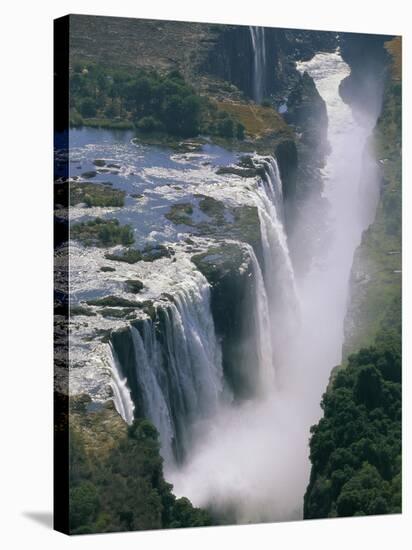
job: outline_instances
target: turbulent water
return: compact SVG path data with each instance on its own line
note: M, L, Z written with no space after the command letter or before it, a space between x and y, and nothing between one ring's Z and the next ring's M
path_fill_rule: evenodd
M173 483L176 494L188 496L195 505L207 506L232 521L243 522L285 520L302 517L303 496L309 477L308 444L310 426L321 416L319 404L331 370L340 361L350 272L354 252L363 231L373 217L377 196L377 180L373 162L364 151L374 121L361 127L339 95L339 84L350 72L338 52L316 55L312 60L298 64L298 70L310 73L327 107L330 150L323 173L327 217L321 221L329 236L327 247L314 257L306 274L295 276L284 220L282 183L276 158L253 155L251 160L264 176L251 179L217 172L216 167L236 162L239 156L206 143L192 152L180 153L135 143L131 134L123 133L121 138L98 130L72 131L71 176L75 180L80 171L94 169L93 159L104 158L116 166L108 172L97 170L96 181L104 182L106 178L128 193L124 208L86 209L80 206L72 208L69 221L82 221L94 216L113 217L132 226L137 245L166 243L174 253L153 263L139 262L133 265L117 262L114 273L100 270L108 263L101 248L87 248L72 242L70 254L71 305L111 294L130 299L124 288L124 280L135 277L145 282L139 298L153 303L163 313L155 319L142 312L134 322L90 316L77 323L71 337L71 392L88 391L97 402L110 398L106 374L117 411L130 424L138 407L158 427L167 480ZM169 222L164 215L173 205L190 202L195 223L211 223L198 204L203 195L221 201L227 208L255 205L259 215L262 255L259 261L250 245L242 244L253 282L254 296L252 309L243 313L253 319L252 338L257 351L255 364L248 365L256 387L253 398L239 402L232 394L223 375L221 343L217 337L211 309L211 286L190 260L192 254L207 251L215 241L196 234L194 228ZM130 362L139 390L139 403L133 403L131 388L114 346L97 342L90 335L95 331L125 329L131 342ZM266 59L264 28L250 27L254 54L255 100L263 98ZM296 224L296 231L315 242L320 235L310 233L303 216ZM293 258L305 252L296 249Z
M139 410L154 422L160 433L161 451L170 468L189 455L194 432L217 412L219 407L229 405L232 400L231 392L223 379L220 343L216 337L210 306L210 285L190 260L194 249L198 252L206 251L215 241L195 236L193 228L171 223L163 216L172 205L190 202L193 207L193 219L197 222L211 222L197 206L201 196L209 196L231 207L256 205L260 219L264 262L260 265L252 248L246 244L241 244L251 266L255 295L252 314L255 324L251 338L255 343L257 363L248 367L254 374L250 378L259 394L267 393L274 387L279 358L274 352L273 343L285 330L286 322L279 326L275 313L280 311L283 297L294 294L294 279L283 224L282 184L276 159L255 155L251 161L258 167L264 168L265 177L252 180L231 175L216 175L216 168L236 160L237 156L205 143L200 150L179 154L169 150L152 148L135 143L130 134L116 135L94 130L73 130L71 137L71 178L76 181L80 172L95 170L94 159L102 158L116 166L110 170L98 170L94 180L99 183L109 180L127 193L125 206L121 208L85 208L81 205L71 208L69 220L73 223L98 216L106 218L116 217L120 222L132 224L138 247L148 243L165 244L173 248L173 257L165 257L153 264L142 262L136 264L116 263L115 271L101 271L107 265L104 250L97 248L86 248L72 241L70 248L71 306L110 295L131 299L124 286L125 279L137 278L145 282L139 295L140 300L150 300L162 310L161 327L144 314L137 311L140 321L132 326L126 321L99 316L89 317L71 331L71 390L73 394L86 390L96 400L105 400L108 395L106 369L101 364L109 364L113 374L110 384L117 410L129 424L132 420L134 406L130 399L130 390L116 351L100 345L94 338L95 332L128 328L133 345L134 369L140 396ZM276 309L271 296L274 285L278 288ZM188 232L191 236L191 244L186 243ZM130 198L138 192L139 200Z
M298 70L309 72L326 104L329 123L328 134L330 149L323 175L324 196L328 203L327 216L323 223L329 234L328 246L313 261L307 273L295 281L281 218L281 193L275 187L258 189L262 202L261 223L265 254L265 281L268 295L274 357L278 358L275 386L261 398L234 408L225 407L209 427L208 433L200 435L192 456L185 468L171 475L178 493L187 494L197 505L208 505L240 522L284 520L302 517L303 495L309 479L308 443L310 426L318 420L321 412L319 404L331 370L340 361L343 338L343 323L346 311L349 278L354 251L359 243L362 231L370 223L377 196L377 181L372 162L364 156L366 141L374 122L368 127L360 126L339 94L339 84L350 72L339 53L317 54L311 61L298 64ZM361 171L368 184L366 189L361 183ZM274 168L275 175L270 178L273 183L279 180ZM300 231L309 231L302 223ZM270 242L277 242L272 252Z
M127 382L127 378L121 376L118 364L118 359L116 358L111 345L110 345L107 353L109 358L111 371L112 375L111 380L111 385L113 393L113 400L117 411L129 425L133 422L135 408Z
M213 320L210 309L210 294L209 285L204 277L198 272L194 271L191 279L187 279L182 283L182 287L176 295L174 301L164 313L164 328L162 340L158 337L156 327L150 319L143 320L141 330L131 327L135 356L135 368L141 391L145 413L158 428L162 444L162 453L168 464L174 464L176 453L178 457L189 450L191 431L197 421L205 421L215 412L223 391L223 377L220 348L216 339ZM178 444L181 451L172 450Z

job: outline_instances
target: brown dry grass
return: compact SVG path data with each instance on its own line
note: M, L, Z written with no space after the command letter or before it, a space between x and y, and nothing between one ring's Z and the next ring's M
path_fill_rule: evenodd
M263 136L263 135L274 132L279 133L290 133L290 129L281 116L271 107L266 107L259 105L228 101L216 101L218 109L226 112L244 125L246 133L253 137Z
M82 442L86 453L90 456L94 456L99 457L99 461L108 456L112 449L118 446L120 440L127 437L127 425L115 410L113 405L110 402L105 408L95 413L77 412L71 411L70 416L70 420L71 428L81 435Z
M385 47L392 57L392 76L394 80L401 80L402 76L402 37L399 36L385 43Z

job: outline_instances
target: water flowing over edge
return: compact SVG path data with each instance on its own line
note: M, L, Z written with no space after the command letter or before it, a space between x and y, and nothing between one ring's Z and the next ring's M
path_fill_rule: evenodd
M348 148L342 138L355 132L357 148L364 146L367 133L355 127L350 110L339 97L338 85L347 73L339 54L325 54L326 70L315 82L328 107L330 140L332 149L325 172L325 192L330 204L330 220L335 229L332 247L303 281L296 282L283 224L282 187L276 160L265 157L254 156L254 162L263 166L266 176L257 184L254 194L260 222L264 265L259 265L253 250L249 249L256 286L256 331L260 337L259 374L262 385L267 391L265 397L240 407L216 400L216 415L211 414L202 431L207 447L197 439L184 469L172 470L166 465L178 493L188 495L197 505L210 505L218 494L220 498L240 500L247 494L251 502L246 504L231 504L239 509L238 520L291 519L302 512L296 512L307 481L308 463L306 448L309 426L320 416L319 401L331 369L339 358L343 334L342 328L351 262L364 225L358 217L350 218L359 197L359 151ZM210 466L204 461L224 460L236 476L239 468L248 466L238 457L244 450L242 445L259 449L263 440L270 450L274 479L266 479L264 469L257 467L261 472L249 471L250 479L241 482L238 496L233 485L240 480L227 475L227 479L217 478L206 487L203 479ZM191 318L190 306L182 302L175 325L182 325L185 333L199 336L202 331L197 328L193 333L183 318ZM342 185L348 178L347 169L340 171L351 159L353 166L350 194ZM238 424L239 420L254 426L256 421L266 427L264 431L250 432ZM230 431L238 429L239 447L230 442ZM249 482L255 487L262 486L262 492L256 495L250 492ZM192 343L197 351L205 346L195 337ZM282 384L278 385L278 368L282 371ZM301 477L293 482L290 478L293 472ZM289 338L295 329L293 350ZM271 422L273 432L267 430L267 417ZM353 221L349 231L340 231ZM297 316L302 326L294 325ZM268 484L271 494L263 490ZM330 336L321 335L324 328ZM256 465L262 460L256 456ZM343 163L339 161L344 151Z
M265 37L265 31L264 27L254 26L249 27L250 32L253 52L253 98L256 102L260 102L264 99L265 87L266 52Z
M210 308L210 285L201 273L193 269L183 282L172 303L163 313L164 323L164 336L160 342L157 335L158 327L149 319L142 321L138 330L135 326L130 327L135 359L135 371L141 393L144 413L158 428L162 445L162 454L168 463L174 463L177 456L180 461L190 448L191 432L196 423L211 417L222 403L227 402L228 391L224 392L221 349L215 333L213 319ZM274 296L272 287L276 286L279 295L296 298L294 276L283 225L282 183L278 166L275 158L253 155L253 163L264 170L264 176L257 182L254 197L259 217L262 240L264 267L260 266L253 248L242 242L251 263L255 296L253 301L254 337L257 353L254 381L259 396L272 391L275 385L277 360L273 344L286 337L286 312L281 299L274 303L269 296L269 291ZM277 323L283 315L283 324Z

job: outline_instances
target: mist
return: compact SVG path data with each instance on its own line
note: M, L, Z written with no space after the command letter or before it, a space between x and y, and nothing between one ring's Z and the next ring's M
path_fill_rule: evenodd
M367 145L376 120L366 108L363 116L354 117L350 108L340 97L339 86L351 71L338 52L317 54L311 61L297 64L298 71L309 73L327 106L329 152L323 172L323 197L326 208L320 208L318 199L308 197L288 241L293 244L293 259L307 254L307 241L314 253L307 268L293 276L297 305L282 280L268 269L264 276L269 305L275 377L273 384L267 384L257 397L239 404L228 401L222 403L214 416L196 424L190 451L183 466L165 465L166 478L173 483L176 495L185 495L197 506L207 507L220 516L239 523L301 519L303 512L303 498L310 475L309 450L310 426L317 422L321 415L320 403L332 369L341 362L345 318L349 293L349 281L354 253L361 240L362 233L373 220L379 193L378 175L375 161ZM315 229L307 224L312 215L320 219ZM286 300L275 299L279 292ZM277 262L284 256L277 254Z

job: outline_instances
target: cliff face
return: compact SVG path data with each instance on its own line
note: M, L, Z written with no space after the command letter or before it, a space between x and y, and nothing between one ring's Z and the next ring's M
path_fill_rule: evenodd
M378 162L381 186L376 216L371 216L371 226L363 233L362 241L355 254L350 284L351 294L345 321L344 368L335 369L328 388L322 399L323 418L311 429L310 456L312 466L310 480L304 499L304 518L315 518L402 513L402 385L401 264L401 43L400 36L382 44L385 37L378 37L372 41L370 48L362 49L362 37L355 36L352 43L344 44L344 54L353 71L340 88L357 115L375 116L380 104L380 83L373 92L366 87L382 77L383 103L370 145L373 149Z
M296 69L294 61L308 59L318 51L333 51L337 44L337 33L265 28L263 44L266 62L262 68L263 98L269 98L277 107L287 101L289 112L283 117L274 108L257 106L252 100L255 71L255 60L250 26L243 26L72 15L70 21L71 66L77 63L98 63L104 67L129 69L146 68L162 72L178 69L197 92L212 101L218 111L224 111L245 127L246 135L244 150L276 155L286 191L285 196L291 220L295 206L295 197L307 184L313 187L317 185L319 178L313 183L313 173L322 162L324 137L326 130L325 107L309 76L302 77ZM318 137L321 145L315 154L310 148ZM303 133L297 148L295 131Z
M211 84L201 81L206 77L216 77L234 85L249 98L253 96L253 47L249 26L153 20L80 15L70 15L70 33L71 63L78 61L96 62L105 66L125 68L155 68L163 71L178 69L196 86ZM297 59L308 59L319 50L330 51L336 47L336 34L328 32L287 30L267 27L265 31L265 44L267 64L264 79L265 96L273 94L281 100L287 90L298 77L294 64Z
M254 318L255 282L250 260L242 247L236 244L223 244L206 253L195 256L191 259L211 284L211 307L216 333L221 343L223 369L226 381L236 399L250 398L254 392L256 374L252 366L258 364L258 353L254 327L256 322Z
M259 362L259 345L256 333L256 281L249 252L243 243L232 242L218 242L205 252L196 254L192 258L193 263L206 278L210 285L210 306L216 336L220 344L225 389L237 400L250 399L257 389L257 366ZM144 385L151 383L144 373L147 366L143 354L155 364L149 366L156 372L159 389L167 402L173 428L172 453L178 463L184 461L193 412L189 405L185 384L190 385L184 374L178 376L175 369L184 371L182 363L186 348L176 335L175 318L171 310L176 299L171 295L165 295L147 308L148 317L131 321L130 326L111 332L110 339L122 377L126 378L134 406L134 418L143 418L147 413L147 389ZM141 335L143 350L137 351L136 333L132 334L133 329Z
M70 399L70 465L69 534L83 534L210 525L211 519L207 513L192 506L188 499L175 497L170 484L165 481L163 473L163 462L159 452L158 432L147 420L138 419L128 428L109 402L96 410L88 411L91 399L85 395Z
M344 33L339 41L342 56L351 68L351 74L341 83L340 92L343 100L350 104L355 114L362 117L370 117L374 119L381 113L386 68L389 62L387 52L383 46L384 42L390 40L390 36L378 35L364 35L352 33Z
M394 303L400 300L401 290L401 229L402 221L401 198L402 193L401 184L401 76L400 72L401 38L396 38L385 43L384 55L388 56L384 76L384 89L382 110L373 134L373 146L377 157L381 181L380 196L375 219L363 236L362 242L355 255L351 279L351 296L345 323L345 337L344 356L364 346L372 343L384 316ZM362 78L360 85L364 83Z
M264 34L264 46L266 62L264 69L263 82L263 97L272 97L276 103L282 103L300 77L295 67L295 61L309 59L318 51L331 51L336 48L337 40L337 35L333 33L313 31L300 31L265 27ZM207 53L205 61L199 66L199 72L216 76L235 85L249 98L253 97L254 79L254 55L250 27L221 25L216 28L215 41L210 42L210 49Z

